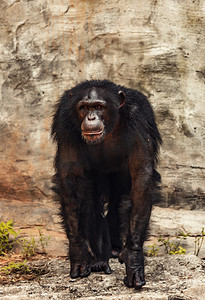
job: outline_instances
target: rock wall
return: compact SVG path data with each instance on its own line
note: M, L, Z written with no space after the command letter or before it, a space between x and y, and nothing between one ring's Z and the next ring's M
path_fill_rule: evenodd
M119 84L138 89L148 96L155 110L158 124L163 138L159 168L162 175L164 200L162 206L171 206L189 209L204 209L205 191L204 181L205 173L204 147L205 137L205 111L204 107L205 85L205 2L201 0L186 1L176 0L147 0L146 5L144 0L117 1L69 0L0 0L0 105L1 109L0 120L0 191L1 205L0 220L14 219L19 226L27 226L40 225L55 232L59 220L56 214L56 207L52 200L50 188L53 171L52 163L55 149L50 137L50 128L53 106L64 90L85 79L109 79Z

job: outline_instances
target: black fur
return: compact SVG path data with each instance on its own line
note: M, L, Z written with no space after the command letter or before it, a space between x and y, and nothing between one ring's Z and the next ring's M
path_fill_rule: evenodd
M160 175L155 169L157 162L158 150L161 142L161 138L155 122L154 114L150 104L146 97L138 91L120 86L106 80L101 81L94 80L84 82L65 92L57 104L52 126L52 135L57 144L55 163L56 173L54 179L54 188L61 206L61 212L69 242L69 252L71 263L71 276L75 278L79 276L83 277L89 275L91 271L103 271L110 274L109 258L119 256L120 261L125 263L127 275L125 279L125 284L130 287L139 288L145 284L144 275L143 244L146 236L152 205L160 195L158 184L160 180ZM103 139L99 139L95 144L87 144L81 134L81 127L77 107L78 102L86 98L95 89L96 99L106 101L105 117L101 117L105 128ZM120 90L125 97L125 103L120 105Z

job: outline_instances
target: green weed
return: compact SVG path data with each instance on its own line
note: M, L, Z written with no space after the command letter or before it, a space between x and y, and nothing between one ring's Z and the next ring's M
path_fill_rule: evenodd
M46 248L51 237L50 236L46 236L42 233L41 228L38 227L39 237L40 235L39 239L35 239L34 237L30 238L22 238L20 239L21 253L24 258L28 258L36 255L38 251L39 248L41 248L41 252L46 253Z
M41 275L43 271L39 269L35 268L29 268L26 262L26 259L34 256L38 253L38 249L41 249L41 253L46 253L46 248L50 239L50 236L45 236L42 232L40 227L37 228L39 233L39 238L33 238L35 237L27 238L19 237L20 231L16 232L13 228L14 222L11 220L6 223L2 222L0 224L0 255L4 256L5 260L7 261L13 258L15 261L15 256L12 252L14 247L14 243L18 243L20 248L20 257L25 259L23 262L18 262L10 261L9 264L0 268L0 282L6 282L10 279L6 276L12 273L18 273L13 275L16 279L27 277L25 278L35 278L40 275Z
M1 268L0 271L1 274L4 275L8 275L12 273L19 273L23 274L28 273L31 271L26 263L26 260L22 261L24 262L14 263L16 262L10 262L9 265L6 266Z
M13 228L14 224L13 220L11 220L6 223L2 222L0 224L0 255L6 255L7 253L12 251L14 246L14 243L18 243L21 250L20 250L23 257L24 258L28 258L36 255L39 248L41 251L41 253L46 253L46 248L51 237L49 236L45 236L42 232L41 228L39 227L37 228L39 233L39 238L33 238L35 237L27 238L22 238L24 237L19 238L19 235L20 231L16 232Z
M147 255L150 256L156 256L159 249L159 247L155 244L147 246L149 249L147 252Z
M194 255L198 256L202 246L204 240L205 234L204 228L202 228L201 233L199 236L195 237L195 242L194 240L195 245L194 250Z
M159 245L160 247L164 247L165 249L166 254L170 255L181 254L185 254L187 250L180 246L181 242L187 238L190 234L190 233L179 232L175 239L174 240L172 239L171 241L170 237L163 238L161 235L158 239Z
M21 254L24 258L28 258L36 255L37 253L37 245L36 241L34 237L30 238L21 238L20 240Z
M40 236L38 243L41 248L44 254L45 252L46 254L46 248L48 244L49 240L50 242L51 237L49 236L45 236L42 232L40 227L38 227L39 236Z
M13 220L11 220L6 223L2 222L0 224L0 255L4 255L13 249L13 246L15 242L18 242L17 238L20 232L21 231L16 232L13 228L14 223Z

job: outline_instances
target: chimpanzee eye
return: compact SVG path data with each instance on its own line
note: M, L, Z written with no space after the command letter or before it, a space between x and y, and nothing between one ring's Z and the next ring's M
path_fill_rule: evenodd
M98 105L97 104L96 109L101 110L103 108L102 105Z
M87 110L88 108L88 106L84 105L82 105L78 108L81 110Z

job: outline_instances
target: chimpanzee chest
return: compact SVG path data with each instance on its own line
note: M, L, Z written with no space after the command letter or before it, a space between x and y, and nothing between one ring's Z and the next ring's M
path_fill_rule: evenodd
M86 161L86 168L90 170L99 170L103 172L107 173L120 170L127 166L128 162L128 153L126 153L126 150L121 143L110 143L112 144L100 143L102 144L93 145L89 145L87 148L87 153L86 158L84 162Z

